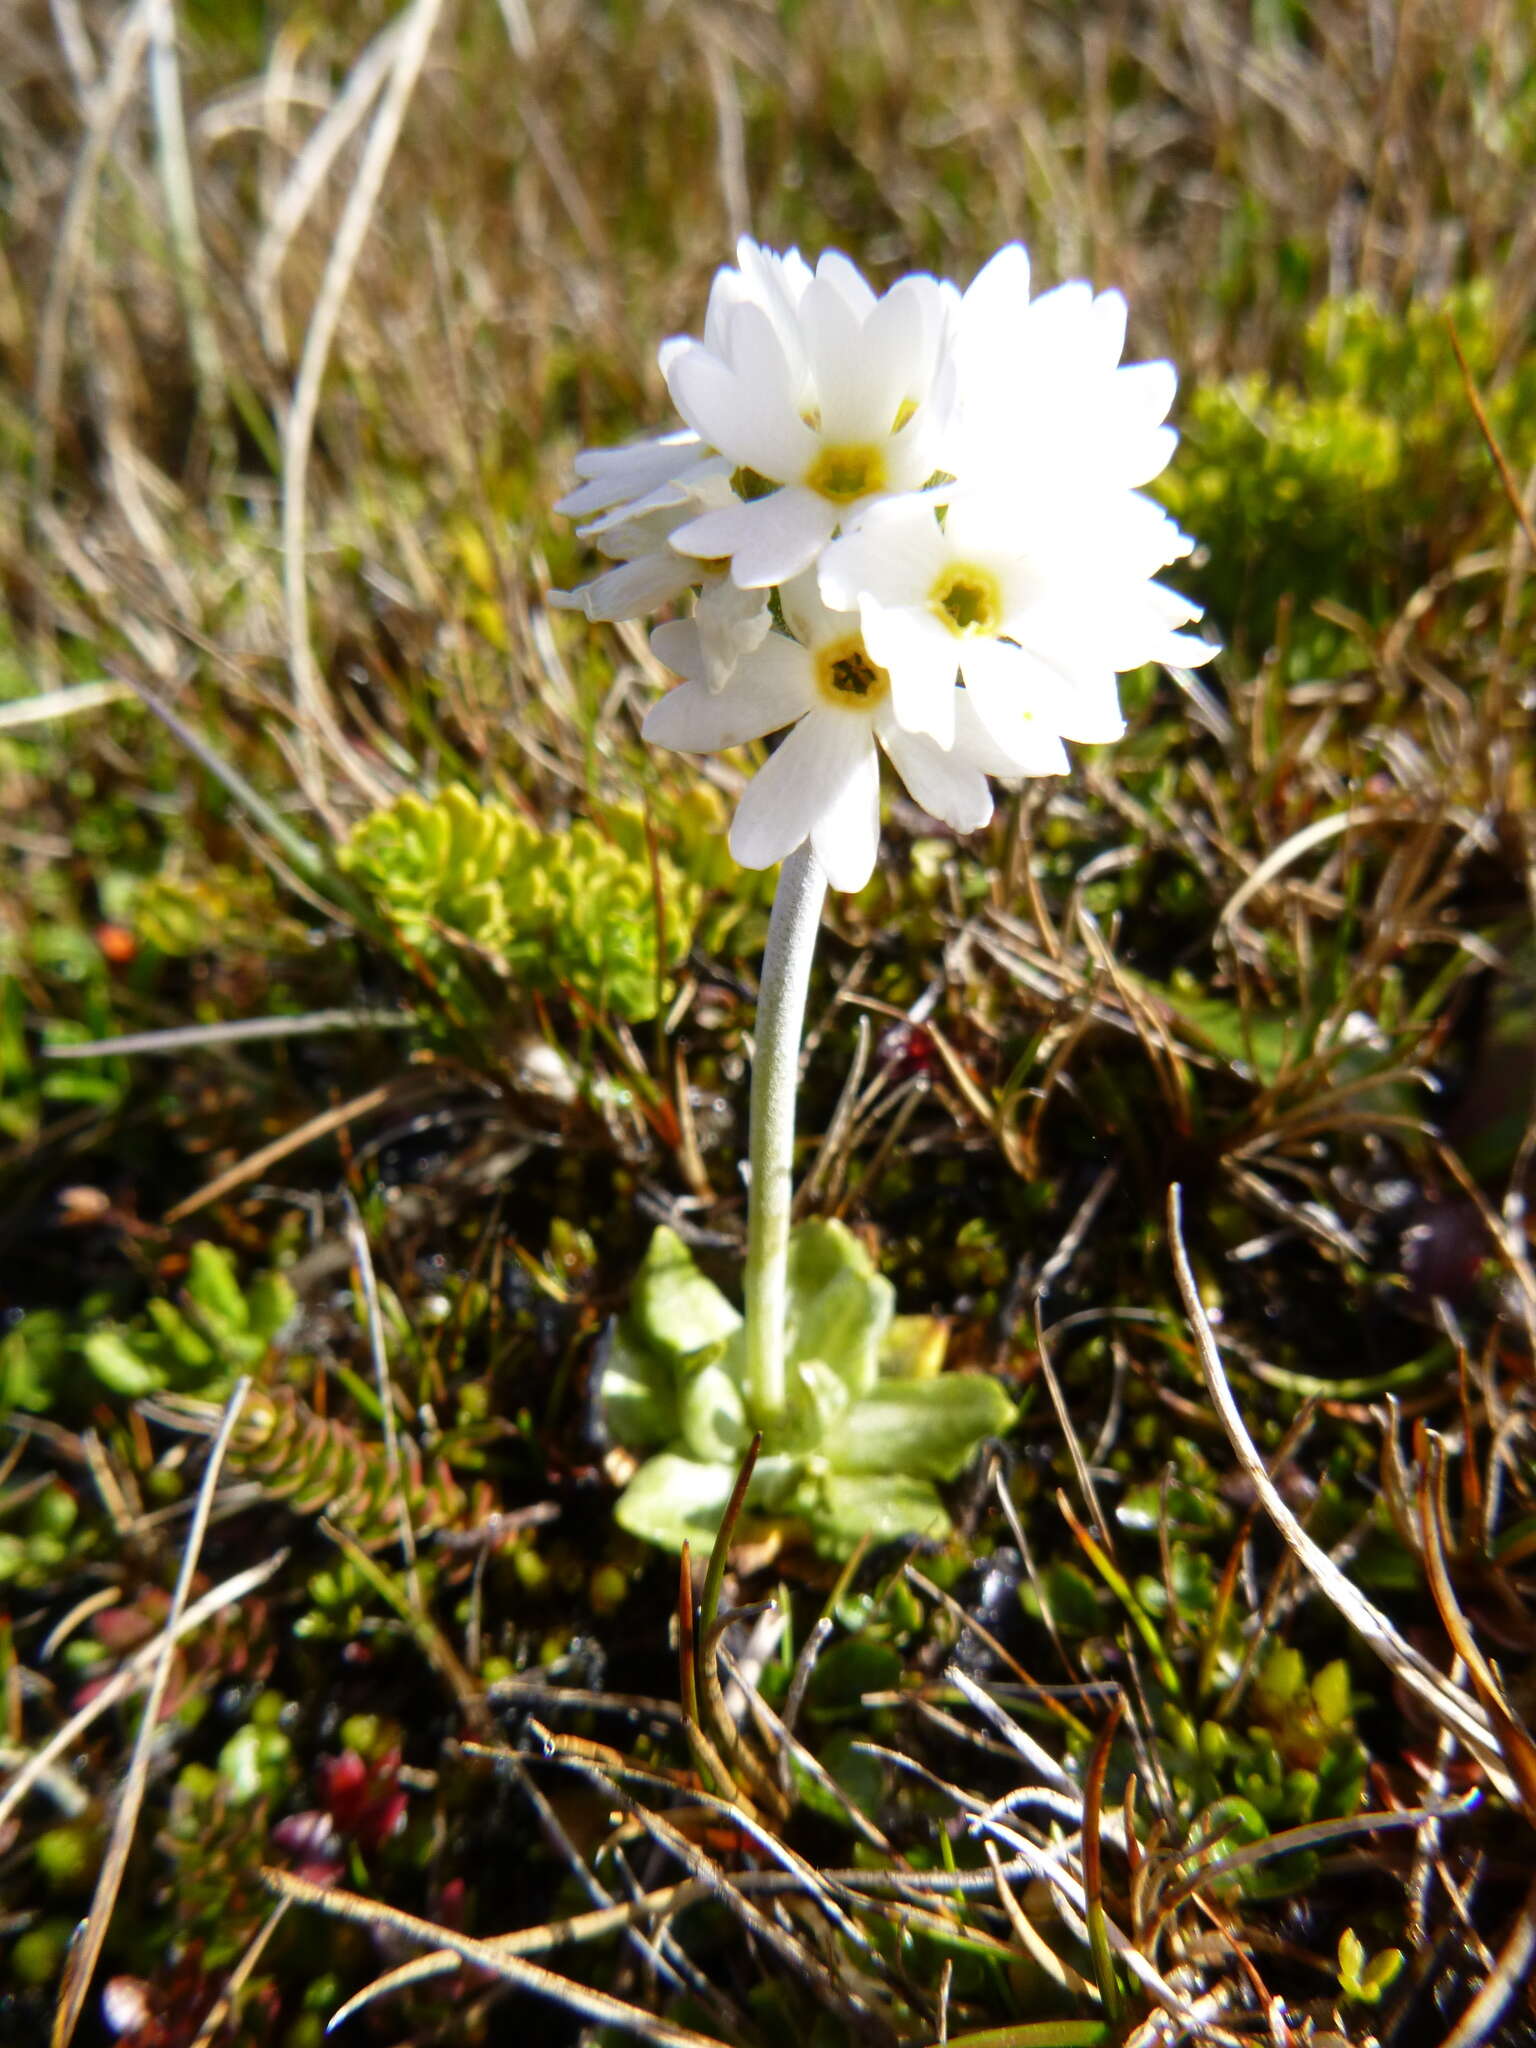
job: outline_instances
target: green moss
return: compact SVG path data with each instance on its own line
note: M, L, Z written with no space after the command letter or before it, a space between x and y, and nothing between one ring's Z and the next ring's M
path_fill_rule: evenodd
M1235 636L1256 656L1271 635L1286 639L1289 673L1329 672L1359 656L1344 628L1315 617L1313 606L1330 600L1380 625L1416 586L1463 548L1501 500L1492 464L1470 405L1449 335L1453 325L1493 427L1518 473L1530 462L1536 403L1536 349L1502 366L1491 289L1478 283L1398 313L1361 296L1326 302L1307 325L1295 382L1255 375L1193 389L1181 424L1183 439L1176 463L1156 489L1168 509L1202 543L1206 559L1183 579L1199 589L1222 633Z
M569 989L599 1010L636 1022L652 1017L666 994L665 970L687 952L698 907L698 890L658 848L654 868L643 820L628 812L611 812L600 827L584 820L561 831L542 832L494 800L478 800L458 785L429 800L410 793L359 823L342 852L342 865L369 893L410 952L464 988L469 961L530 991L554 995Z

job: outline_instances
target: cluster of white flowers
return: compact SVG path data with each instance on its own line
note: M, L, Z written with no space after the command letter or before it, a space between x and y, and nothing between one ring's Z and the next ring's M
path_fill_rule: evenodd
M877 858L880 746L920 807L962 832L985 825L992 807L988 780L1064 773L1063 741L1110 742L1123 732L1115 674L1153 660L1188 666L1216 651L1184 630L1199 612L1154 577L1193 545L1139 488L1163 470L1176 441L1165 421L1176 385L1168 363L1120 364L1127 315L1123 297L1074 281L1031 299L1028 254L1016 243L998 252L966 291L924 274L905 277L879 297L845 256L827 252L815 266L746 241L713 281L703 338L664 342L659 363L685 429L576 459L580 484L559 505L616 565L562 600L597 621L639 617L693 596L691 615L659 626L651 643L659 659L684 679L649 711L646 738L683 751L710 752L793 727L743 795L729 843L743 866L770 866L808 839L834 887L861 888Z

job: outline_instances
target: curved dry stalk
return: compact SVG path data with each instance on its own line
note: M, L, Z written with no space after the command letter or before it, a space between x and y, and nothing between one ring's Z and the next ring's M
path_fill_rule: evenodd
M433 1958L444 1951L517 1988L531 1991L591 2020L672 2048L719 2048L718 2041L644 2011L638 2007L560 1975L504 1949L505 1936L494 1942L462 1935L388 1905L302 1879L292 1873L269 1868L262 1872L264 1882L281 1896L365 1926L424 1944Z
M55 251L39 325L33 395L36 430L30 502L34 524L51 497L58 411L62 388L68 316L83 252L90 232L99 182L116 127L126 107L150 37L156 0L137 0L119 26L106 73L87 103L87 129L55 240Z
M133 1653L40 1748L26 1757L0 1795L0 1830L34 1787L45 1780L54 1767L93 1723L147 1682L166 1641L178 1644L216 1614L242 1603L272 1577L287 1560L290 1552L283 1548L261 1564L226 1579L185 1609L174 1629L170 1625Z
M1308 1535L1275 1486L1237 1408L1182 1240L1181 1189L1175 1182L1168 1194L1168 1232L1177 1283L1193 1332L1208 1393L1235 1452L1270 1517L1303 1568L1352 1627L1408 1689L1475 1754L1501 1796L1515 1800L1518 1796L1510 1769L1482 1709L1411 1646L1319 1545Z
M254 305L265 348L275 362L287 355L277 291L290 244L305 221L340 152L368 114L397 55L406 17L398 16L384 27L356 60L341 89L305 141L271 207L252 262L247 290Z
M185 1614L222 1466L252 1381L242 1376L232 1389L205 1468L164 1631L158 1644L132 1754L129 1762L88 1917L67 1956L51 2037L51 2048L68 2048L79 2022L125 1870L149 1776L151 1756L171 1674L178 1628Z
M306 793L323 809L319 745L323 738L358 788L376 805L389 794L361 761L338 728L316 664L310 633L307 570L307 491L308 465L321 388L347 294L444 0L412 0L383 93L330 251L308 327L282 441L283 608L294 697L301 718L300 743Z

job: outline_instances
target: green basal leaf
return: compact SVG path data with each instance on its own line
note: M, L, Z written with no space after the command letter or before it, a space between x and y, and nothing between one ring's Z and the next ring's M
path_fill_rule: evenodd
M742 1318L719 1289L700 1272L689 1249L671 1228L660 1226L653 1235L637 1277L629 1313L634 1337L663 1358L677 1363L714 1345L722 1344L740 1327Z
M818 1359L791 1366L788 1379L789 1415L770 1439L773 1449L819 1455L829 1430L848 1412L851 1400L849 1389L834 1369Z
M809 1523L817 1549L827 1556L846 1557L865 1536L876 1543L920 1536L942 1540L953 1526L932 1483L900 1473L862 1476L827 1471L804 1479L791 1502L792 1511Z
M734 1472L727 1464L708 1464L665 1451L644 1462L615 1503L615 1520L627 1532L672 1552L680 1551L685 1540L696 1545L716 1532L734 1481Z
M701 1540L712 1541L736 1478L739 1460L708 1464L677 1450L666 1450L647 1460L637 1471L615 1505L615 1518L627 1532L677 1553L686 1539L698 1550ZM798 1460L770 1456L759 1460L747 1494L747 1510L781 1514L790 1506L803 1469Z
M744 1398L737 1382L722 1362L708 1362L695 1372L684 1376L678 1403L681 1431L689 1451L702 1461L736 1467L751 1437Z
M679 1424L675 1366L635 1341L622 1322L615 1327L599 1386L599 1399L606 1429L613 1441L635 1450L666 1444L678 1435Z
M821 1449L838 1474L898 1474L945 1480L957 1478L984 1439L1004 1433L1015 1419L1016 1410L998 1382L978 1373L952 1373L928 1381L882 1381L829 1432Z
M894 1289L878 1275L866 1250L846 1227L835 1222L812 1221L801 1225L792 1233L788 1262L788 1359L791 1364L818 1359L835 1371L855 1397L871 1389L878 1373L880 1343L893 1317Z
M947 1351L949 1330L943 1318L925 1315L896 1315L892 1320L881 1343L879 1359L879 1373L882 1378L893 1380L925 1380L935 1378L942 1369Z

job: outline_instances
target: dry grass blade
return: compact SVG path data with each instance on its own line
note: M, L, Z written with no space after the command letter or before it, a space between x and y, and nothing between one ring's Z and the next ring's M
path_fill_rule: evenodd
M1478 2048L1490 2036L1509 2003L1536 1963L1536 1880L1532 1882L1514 1926L1489 1975L1468 2008L1443 2044L1443 2048Z
M486 1946L504 1957L524 1957L603 1938L633 1928L646 1921L674 1915L710 1894L706 1887L694 1880L687 1880L626 1902L533 1928L487 1938ZM380 1999L464 1967L464 1958L454 1949L439 1949L413 1959L384 1973L345 2002L331 2017L326 2032L335 2033L355 2014Z
M1430 1588L1446 1630L1492 1723L1515 1783L1526 1818L1536 1826L1536 1742L1513 1714L1506 1689L1478 1645L1457 1598L1446 1563L1447 1539L1444 1446L1426 1431L1426 1470L1418 1501L1421 1548Z
M1235 1452L1270 1517L1302 1567L1344 1617L1394 1673L1477 1756L1497 1789L1506 1797L1517 1797L1513 1778L1481 1708L1416 1651L1304 1529L1275 1486L1237 1408L1182 1240L1181 1190L1175 1182L1168 1191L1168 1231L1178 1287L1194 1336L1207 1390Z
M501 1942L471 1938L379 1902L312 1883L287 1872L267 1868L263 1873L264 1882L281 1896L402 1939L421 1943L434 1957L444 1950L509 1984L547 1998L590 2021L675 2048L719 2048L718 2041L648 2013L642 2009L553 1972L507 1951Z
M54 454L65 361L68 318L82 256L90 234L98 185L117 124L124 112L150 36L155 0L139 0L121 19L106 75L88 102L88 131L73 175L64 214L57 231L53 262L39 328L33 396L37 427L31 490L34 522L48 502L53 488Z
M252 262L248 287L268 351L276 361L285 354L277 288L287 251L307 216L336 159L371 107L396 57L406 18L398 17L377 35L356 61L339 94L308 137L271 208Z
M211 312L206 263L198 221L194 176L187 137L177 51L174 0L153 0L148 55L148 73L156 136L156 148L175 272L199 387L199 405L206 419L212 420L221 408L225 383L222 356Z
M186 1608L175 1628L169 1628L139 1649L92 1693L90 1699L20 1766L0 1796L0 1830L34 1786L43 1780L60 1758L68 1752L91 1725L146 1682L168 1640L174 1646L216 1614L242 1603L272 1577L286 1561L289 1553L282 1549L259 1565L227 1579Z
M1228 930L1237 926L1244 908L1269 882L1313 848L1352 829L1378 821L1381 813L1357 809L1348 810L1317 820L1300 830L1270 852L1248 876L1223 906L1218 923L1218 930Z
M247 1157L165 1212L165 1224L175 1224L263 1175L272 1166L307 1145L396 1100L402 1092L400 1082L390 1080L312 1118Z
M353 1267L362 1293L370 1352L380 1408L386 1459L391 1478L409 1596L418 1617L425 1612L399 1439L394 1388L390 1375L381 1307L369 1242L355 1198L349 1189L345 1193L346 1229Z
M103 708L134 695L130 684L113 681L100 681L69 685L28 696L0 705L0 732L12 732L36 725L69 718L83 712Z
M137 1736L124 1780L90 1911L67 1956L51 2038L51 2048L67 2048L75 2033L101 1952L125 1869L147 1783L152 1749L172 1670L178 1626L185 1614L223 1461L252 1383L242 1376L231 1391L203 1475L165 1627L146 1693Z
M384 802L387 793L340 734L319 674L310 635L307 547L307 484L309 459L322 383L348 289L441 11L442 0L413 0L331 249L308 328L283 437L282 514L284 613L295 702L303 718L301 758L312 799L319 795L319 741L325 738L348 775L374 804Z

